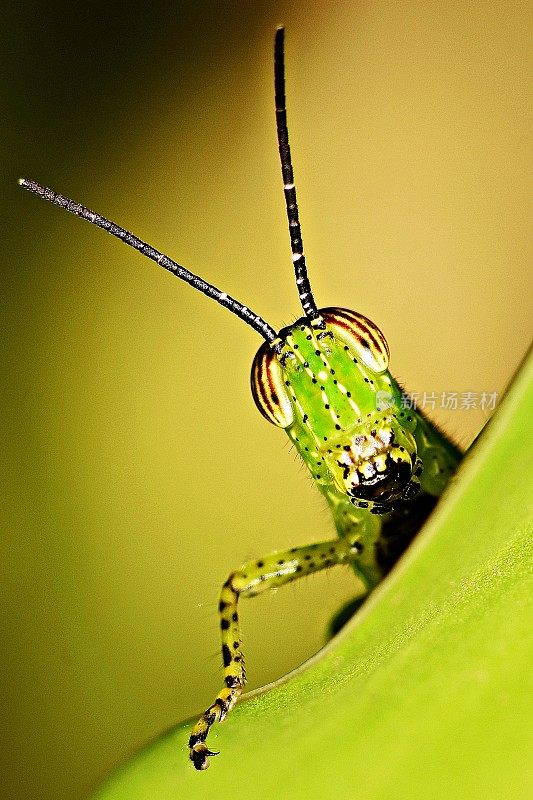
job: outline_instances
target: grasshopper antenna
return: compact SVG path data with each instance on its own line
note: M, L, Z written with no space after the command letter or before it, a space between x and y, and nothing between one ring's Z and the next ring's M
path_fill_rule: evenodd
M295 271L296 282L300 300L305 315L318 326L323 324L314 299L308 279L299 217L288 133L286 108L284 62L284 27L278 27L275 34L274 61L275 100L277 132L281 164L293 262Z
M186 269L133 234L109 220L78 203L67 198L47 187L43 186L32 180L23 178L18 181L23 188L108 232L190 285L226 308L249 325L267 340L272 343L277 337L276 332L258 315L226 293Z

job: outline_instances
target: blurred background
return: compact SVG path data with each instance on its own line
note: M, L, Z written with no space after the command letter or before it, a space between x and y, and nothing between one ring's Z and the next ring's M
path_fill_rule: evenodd
M219 588L230 570L251 557L334 535L327 510L280 432L259 416L249 392L249 369L260 338L235 317L101 232L17 188L21 174L44 182L120 223L250 306L277 329L300 315L292 273L275 133L272 79L272 42L275 25L285 23L289 123L308 265L318 304L355 308L376 321L390 341L393 374L413 392L426 393L502 393L529 345L531 289L526 229L528 153L526 70L531 23L526 3L516 2L236 2L70 3L7 2L4 8L1 82L3 98L2 246L2 557L2 794L15 800L71 800L84 796L114 764L176 721L203 711L221 684L217 606ZM251 689L281 676L320 649L329 617L356 590L351 572L336 569L243 604L242 617ZM492 413L487 409L444 410L437 404L432 416L464 447L472 441Z

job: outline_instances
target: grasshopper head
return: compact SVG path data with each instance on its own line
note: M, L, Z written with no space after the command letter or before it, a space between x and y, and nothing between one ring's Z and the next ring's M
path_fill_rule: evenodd
M349 496L354 504L381 513L390 510L394 501L410 498L416 493L419 465L414 435L415 417L401 407L401 392L388 372L389 350L383 334L370 320L355 312L340 308L320 309L316 323L303 318L281 331L274 342L263 344L256 356L252 369L252 393L261 413L271 422L286 429L316 479L323 483L333 483L339 491Z

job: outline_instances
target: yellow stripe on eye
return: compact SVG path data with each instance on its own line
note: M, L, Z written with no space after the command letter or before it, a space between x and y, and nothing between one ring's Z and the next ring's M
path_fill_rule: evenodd
M333 307L319 310L321 315L336 337L347 345L361 363L377 374L381 373L387 370L389 363L389 349L385 338L377 326L367 318L360 314L348 309Z
M277 426L284 428L288 427L293 421L294 415L292 404L284 383L282 370L277 357L269 343L265 342L260 348L254 359L251 372L251 384L252 394L259 410L266 419Z

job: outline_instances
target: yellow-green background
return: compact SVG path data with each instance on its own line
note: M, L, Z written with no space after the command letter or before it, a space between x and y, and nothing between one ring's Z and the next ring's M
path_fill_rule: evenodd
M318 303L355 307L379 323L391 344L393 373L413 391L503 391L528 345L531 313L527 244L528 129L526 93L527 44L532 30L527 5L522 2L170 3L138 8L129 4L14 3L4 9L2 54L3 128L2 164L3 306L1 590L2 600L3 791L8 798L75 800L118 760L167 726L205 707L220 684L216 607L218 588L230 569L250 557L331 534L329 515L283 439L256 411L248 389L249 366L260 339L242 323L117 242L16 188L19 174L41 180L115 219L250 306L277 328L297 315L277 157L272 96L272 37L275 24L286 23L289 120L308 262ZM249 603L242 614L251 688L296 666L321 645L326 621L353 589L351 575L338 570ZM466 446L485 423L486 412L435 412L441 424Z

